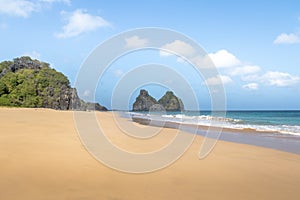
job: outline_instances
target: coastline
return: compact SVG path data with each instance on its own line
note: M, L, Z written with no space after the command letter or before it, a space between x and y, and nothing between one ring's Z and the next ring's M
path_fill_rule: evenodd
M0 194L3 199L133 199L265 199L298 199L300 182L300 155L249 145L224 141L219 141L213 150L205 159L199 160L197 156L203 140L202 135L196 135L194 142L181 158L170 166L156 172L138 175L123 173L109 168L94 159L84 148L79 139L74 123L72 111L60 111L49 109L0 108L1 131L0 136ZM162 133L149 140L137 140L122 133L119 128L115 125L112 112L96 112L96 116L106 130L109 137L114 143L122 148L133 151L144 152L151 151L164 144L176 135L175 129L167 128L161 128ZM134 123L127 120L126 123Z
M246 128L240 129L208 126L202 125L190 124L182 122L182 123L167 120L163 121L154 119L150 120L142 116L136 115L133 114L132 118L131 118L134 122L146 125L171 128L175 129L179 129L190 133L199 135L205 137L226 141L257 146L264 147L296 154L300 155L300 136L296 135L285 134L275 131L259 131L254 129ZM221 132L217 135L216 132ZM220 136L217 138L215 137Z

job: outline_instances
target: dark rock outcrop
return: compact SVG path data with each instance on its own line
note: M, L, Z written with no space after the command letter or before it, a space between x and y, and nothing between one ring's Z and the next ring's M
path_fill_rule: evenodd
M11 72L15 72L22 69L30 69L35 71L39 71L40 70L44 67L49 68L49 64L44 62L41 62L37 60L33 60L28 56L24 56L22 57L13 59L13 61L5 61L0 63L0 78L4 76L6 73Z
M140 90L140 93L133 105L133 111L149 111L151 107L158 103L157 102L153 97L148 94L148 91L144 90Z
M99 103L95 103L87 102L88 103L82 102L81 107L82 110L91 111L95 110L100 111L107 111L107 108L103 106L102 107Z
M182 102L179 98L175 96L173 92L169 91L167 91L165 95L158 101L148 94L148 91L144 90L140 90L140 93L133 105L133 111L182 111L184 110L184 106Z
M160 99L159 99L158 103L164 107L166 111L182 111L184 110L184 106L180 98L176 97L172 91L167 91L165 95Z

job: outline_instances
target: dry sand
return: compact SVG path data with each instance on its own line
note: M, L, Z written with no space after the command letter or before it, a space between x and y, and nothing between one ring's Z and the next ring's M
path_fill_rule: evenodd
M231 199L300 199L300 155L292 154L269 149L246 145L219 141L209 156L202 160L197 159L198 150L203 138L197 136L190 149L177 161L173 165L153 173L143 174L129 174L116 171L105 166L93 158L85 149L80 141L75 128L72 112L41 109L0 108L0 120L1 124L0 141L0 200L23 199L21 200L67 199L74 200L78 199L87 200L109 199L113 200L126 199ZM120 147L134 151L145 152L153 150L162 145L174 136L177 130L164 128L161 134L152 138L153 141L135 141L131 138L123 135L113 121L111 112L97 113L99 120L107 129L106 134Z

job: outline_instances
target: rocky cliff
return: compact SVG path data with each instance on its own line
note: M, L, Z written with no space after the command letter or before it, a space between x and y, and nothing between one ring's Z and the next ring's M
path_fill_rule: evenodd
M158 103L164 107L166 111L182 111L184 110L184 106L180 98L176 97L172 91L167 91L165 95L160 99L159 99Z
M0 63L0 106L36 107L49 108L60 110L99 110L103 111L108 109L97 103L87 103L80 99L75 88L70 87L70 83L66 76L49 67L49 63L42 62L37 60L33 60L29 57L20 57L22 58L17 58L12 61L5 61Z
M140 90L140 93L133 105L133 111L163 111L161 110L170 111L182 111L184 110L184 106L182 102L179 98L175 96L173 92L169 91L158 101L151 96L149 95L148 91L144 90Z
M148 91L144 90L140 90L140 93L133 105L133 111L148 111L150 110L150 106L151 107L158 103L157 102L153 97L148 94Z

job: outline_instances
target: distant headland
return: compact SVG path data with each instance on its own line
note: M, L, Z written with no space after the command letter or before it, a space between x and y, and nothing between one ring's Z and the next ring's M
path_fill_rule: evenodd
M0 106L18 107L41 108L49 108L59 110L91 110L106 111L106 108L97 103L86 102L79 98L76 89L71 87L68 78L63 74L50 67L48 63L42 62L38 60L34 60L27 56L16 58L11 61L5 61L0 63Z

